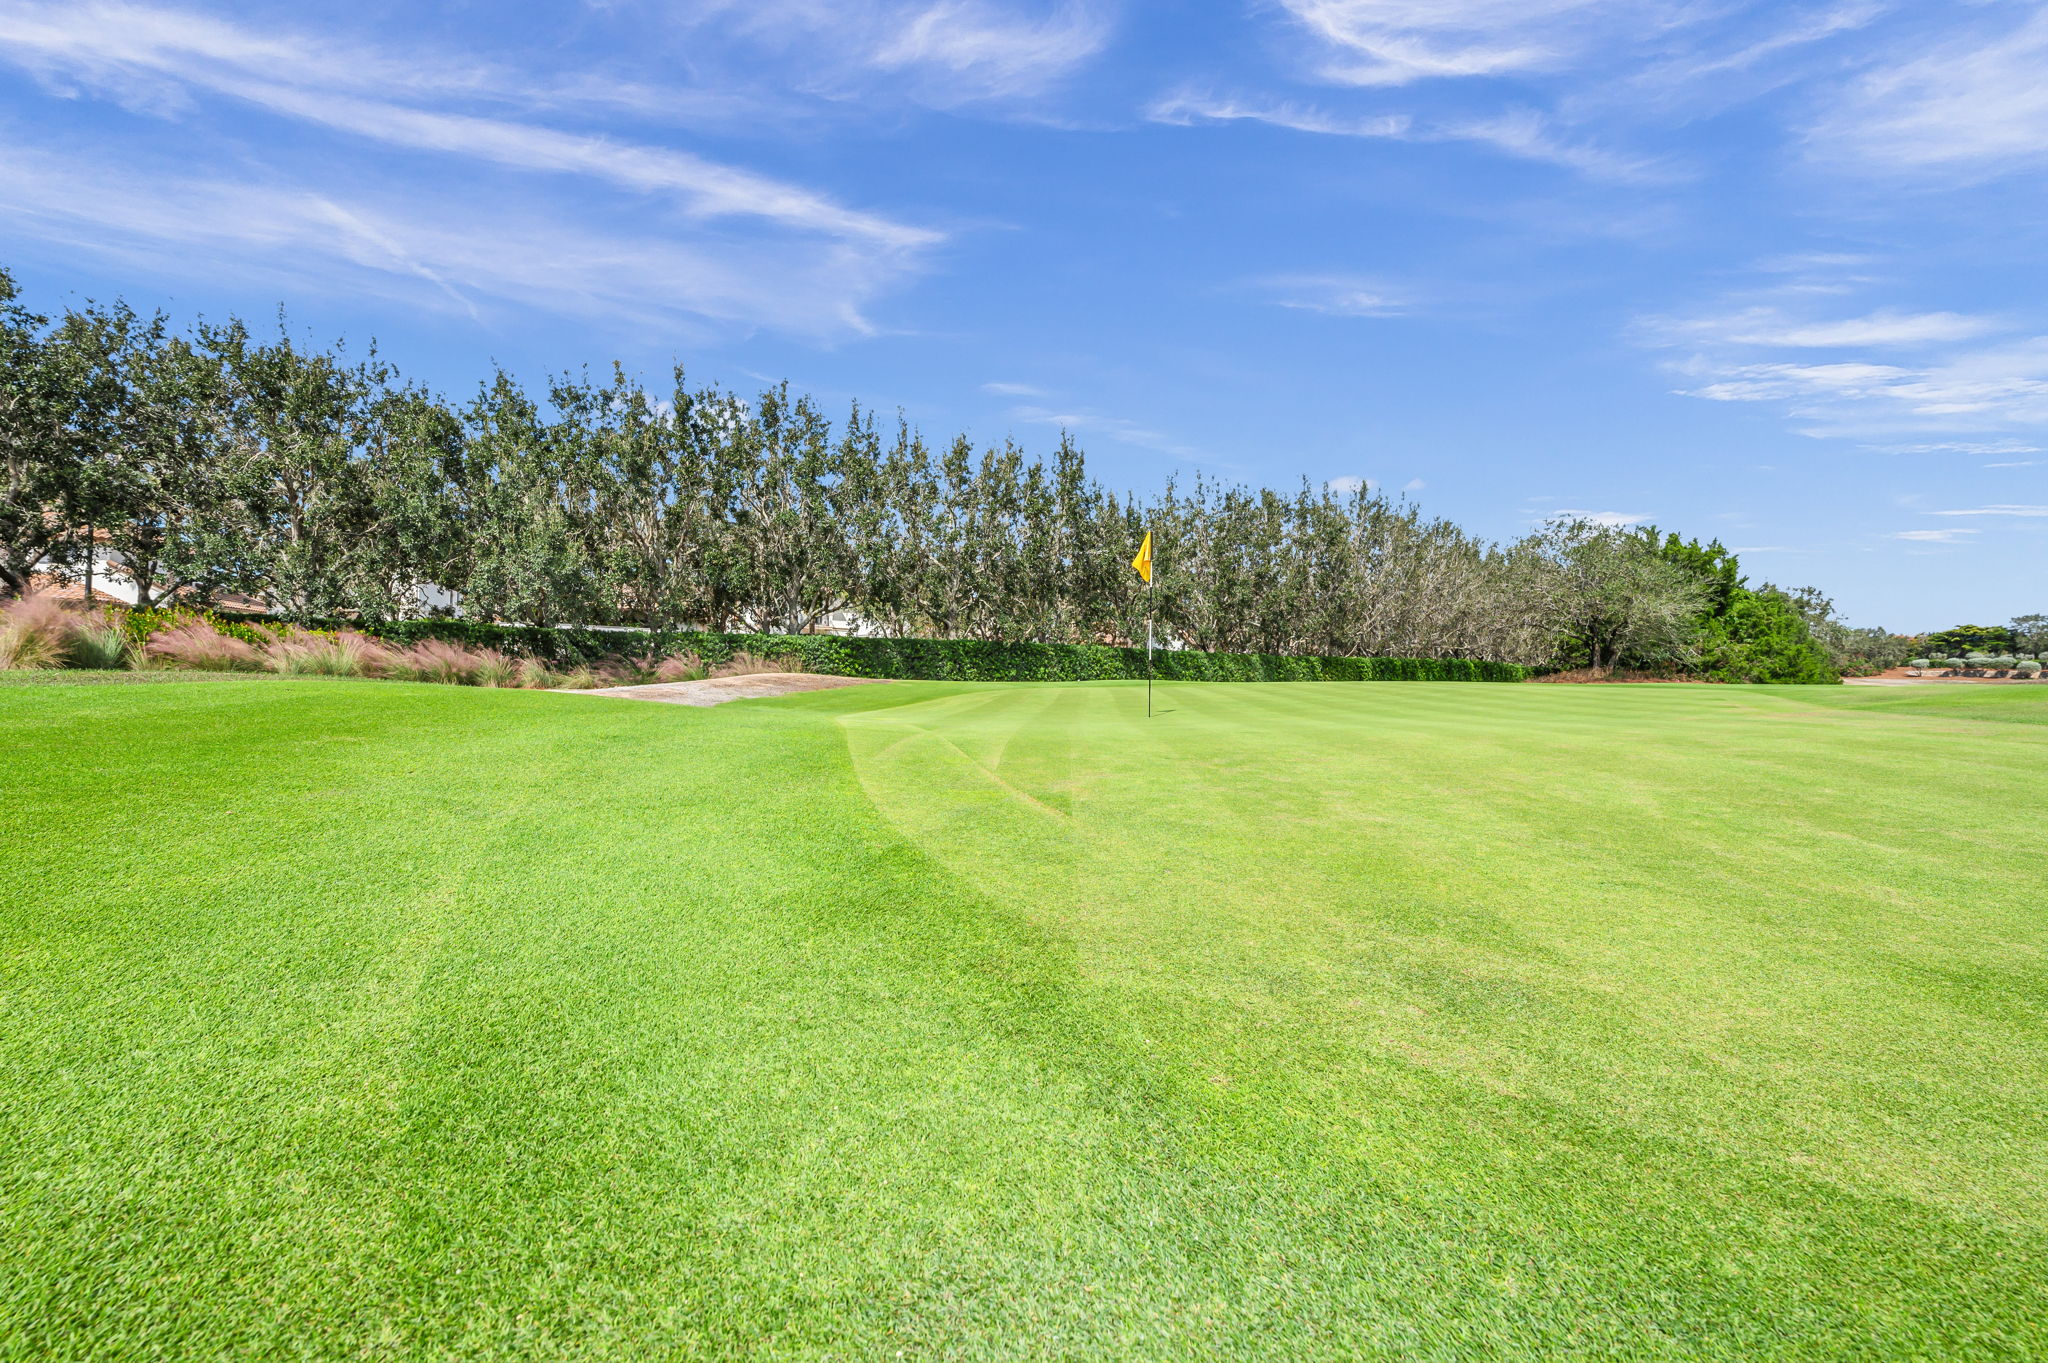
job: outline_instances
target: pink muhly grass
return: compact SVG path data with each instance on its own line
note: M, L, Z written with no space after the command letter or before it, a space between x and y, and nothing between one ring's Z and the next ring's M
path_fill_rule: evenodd
M394 653L393 675L421 682L461 685L480 685L480 673L503 676L508 674L509 660L498 652L473 650L441 640L425 639Z
M265 661L255 647L241 639L223 633L204 621L188 621L157 632L149 637L144 646L145 657L154 664L165 667L210 671L254 671L263 669Z
M272 669L284 674L354 677L380 677L392 669L392 652L375 639L355 631L343 630L331 634L286 628L262 651Z
M62 666L77 622L53 594L37 593L13 602L0 611L0 668L21 669L44 669Z

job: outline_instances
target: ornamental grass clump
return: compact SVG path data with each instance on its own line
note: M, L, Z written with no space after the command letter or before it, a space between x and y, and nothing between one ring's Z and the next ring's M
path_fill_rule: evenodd
M519 665L515 660L498 650L484 649L477 652L477 660L473 673L474 684L482 687L507 688L520 686Z
M76 618L65 651L66 661L74 668L102 670L120 670L129 666L133 655L133 647L126 628L102 612L94 611Z
M662 658L654 670L654 679L659 682L675 682L701 680L711 675L709 668L700 655L694 652L687 652Z
M0 611L0 669L47 669L63 665L75 622L72 616L55 597L46 593L38 593L13 602Z
M488 670L493 676L510 674L509 662L502 654L470 649L440 640L425 639L393 654L393 675L413 681L459 685L477 685L480 671Z
M262 671L267 661L254 645L222 632L204 621L193 620L177 624L150 635L143 648L145 660L153 666L205 671Z
M580 664L565 673L556 675L554 689L571 690L585 690L605 687L613 684L614 679L588 664Z
M330 634L287 627L262 651L269 667L280 674L351 677L383 677L391 674L395 664L394 652L375 639L355 631L343 630Z

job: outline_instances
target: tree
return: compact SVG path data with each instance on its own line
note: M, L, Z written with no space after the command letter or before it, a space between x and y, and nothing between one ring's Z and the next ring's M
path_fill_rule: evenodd
M2022 651L2035 653L2048 652L2048 615L2038 614L2017 615L2010 623L2009 632L2017 647Z
M90 433L107 390L103 380L104 360L80 344L85 338L48 333L48 319L19 305L14 276L0 268L0 595L18 596L27 593L39 564L65 569L85 548L84 526L93 509L95 490L90 467Z
M1694 623L1709 602L1709 593L1694 573L1668 560L1639 534L1577 518L1553 518L1530 544L1566 658L1603 671L1623 661L1646 667L1682 664L1691 661Z
M244 560L247 538L234 531L242 506L223 477L224 462L219 456L225 393L218 364L183 337L172 334L162 315L143 318L120 303L110 308L91 307L66 315L62 329L82 353L93 355L105 392L92 405L96 417L88 433L91 495L85 510L114 571L132 583L138 608L153 608L173 599L206 600L226 586L253 578L259 570Z
M1928 635L1925 645L1934 653L1945 656L1961 656L1974 651L1993 653L2009 650L2017 646L2013 630L2005 626L1960 625Z
M359 364L299 346L282 329L270 344L256 343L243 323L235 321L199 329L199 344L219 369L222 390L213 439L229 532L241 540L236 586L261 597L274 613L297 619L353 611L382 597L383 565L376 563L378 506L369 465L378 398L392 375L373 358Z

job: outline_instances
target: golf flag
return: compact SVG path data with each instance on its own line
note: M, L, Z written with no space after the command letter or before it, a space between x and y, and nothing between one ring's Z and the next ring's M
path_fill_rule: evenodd
M1151 536L1148 530L1140 548L1131 565L1148 584L1152 581L1152 555Z

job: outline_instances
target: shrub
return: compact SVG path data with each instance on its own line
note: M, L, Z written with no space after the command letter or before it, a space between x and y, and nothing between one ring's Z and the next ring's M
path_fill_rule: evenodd
M1914 659L1907 662L1906 666L1910 668L1919 669L1928 669L1931 665L1930 661L1926 659Z
M204 620L192 619L150 634L144 647L144 655L151 663L166 667L208 671L256 671L264 668L264 659L255 646L244 639L223 633Z
M2018 663L2017 670L2031 679L2037 676L2042 670L2043 664L2036 660L2028 659Z

